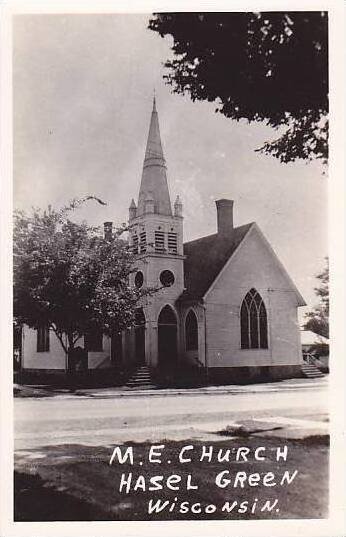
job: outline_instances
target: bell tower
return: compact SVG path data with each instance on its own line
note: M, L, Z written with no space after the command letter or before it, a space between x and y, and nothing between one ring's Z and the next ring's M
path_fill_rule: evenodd
M162 147L156 101L154 96L149 130L146 147L137 205L132 198L129 210L129 238L132 251L138 256L136 265L137 271L132 282L139 287L144 286L155 288L161 288L143 306L146 330L145 345L145 361L147 365L157 366L159 361L158 338L158 321L162 308L167 305L172 309L172 313L177 317L175 302L184 290L183 258L183 227L182 204L178 195L172 209L166 173L167 169ZM176 317L177 327L180 323Z

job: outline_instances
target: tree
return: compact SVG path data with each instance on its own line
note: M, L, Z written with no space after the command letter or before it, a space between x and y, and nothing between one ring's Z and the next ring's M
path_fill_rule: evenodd
M125 230L124 226L118 229L110 236L103 237L99 228L89 226L85 223L76 223L70 219L70 213L86 200L96 198L90 196L82 200L74 200L69 206L58 211L49 207L47 211L34 210L30 216L23 212L15 211L14 222L14 316L17 321L35 329L43 325L52 328L66 353L70 355L80 337L95 329L111 335L133 325L136 306L142 297L154 291L150 289L143 290L129 284L129 276L135 269L134 265L135 259L122 235Z
M305 329L310 330L317 334L329 338L329 273L328 258L326 258L326 267L321 273L316 276L320 283L319 286L315 288L315 292L320 301L320 303L310 312L306 314L307 321L304 326Z
M217 13L156 13L149 22L149 28L162 36L171 35L173 39L172 50L175 56L164 63L169 73L163 76L175 93L183 94L188 93L192 100L205 100L218 103L217 111L234 120L262 121L278 130L280 134L276 140L267 142L258 150L279 158L282 162L318 158L326 162L328 155L328 22L327 12L307 12Z

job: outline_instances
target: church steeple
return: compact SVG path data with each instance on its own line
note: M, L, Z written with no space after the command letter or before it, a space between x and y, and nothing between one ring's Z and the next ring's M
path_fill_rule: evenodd
M153 102L153 106L146 148L141 182L138 201L137 216L146 215L148 205L145 201L149 199L153 200L154 212L156 214L172 216L172 211L166 173L166 166L162 148L157 109L156 108L156 100L154 95Z

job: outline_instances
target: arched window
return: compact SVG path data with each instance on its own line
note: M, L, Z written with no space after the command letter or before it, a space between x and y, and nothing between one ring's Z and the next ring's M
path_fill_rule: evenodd
M175 314L173 310L170 306L166 305L161 311L158 320L158 324L161 325L172 325L176 326L177 322Z
M167 304L161 311L158 318L158 358L159 366L165 369L175 368L177 364L177 319L173 309Z
M142 308L137 308L135 312L135 326L139 326L144 325L146 321L144 313Z
M185 333L186 349L187 351L194 350L198 350L198 325L196 316L194 312L190 310L186 318L185 323Z
M268 348L267 327L267 319L266 308L260 295L253 287L247 294L244 299L241 308L240 318L241 324L241 349L255 349L259 348L264 349Z

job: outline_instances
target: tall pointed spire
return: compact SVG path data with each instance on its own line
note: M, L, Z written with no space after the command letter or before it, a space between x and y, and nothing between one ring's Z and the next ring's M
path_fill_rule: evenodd
M166 166L162 148L155 94L153 100L153 106L146 148L140 189L139 193L137 215L138 216L146 213L146 201L149 197L153 199L154 203L154 212L157 214L167 215L172 216L172 211L166 174Z

